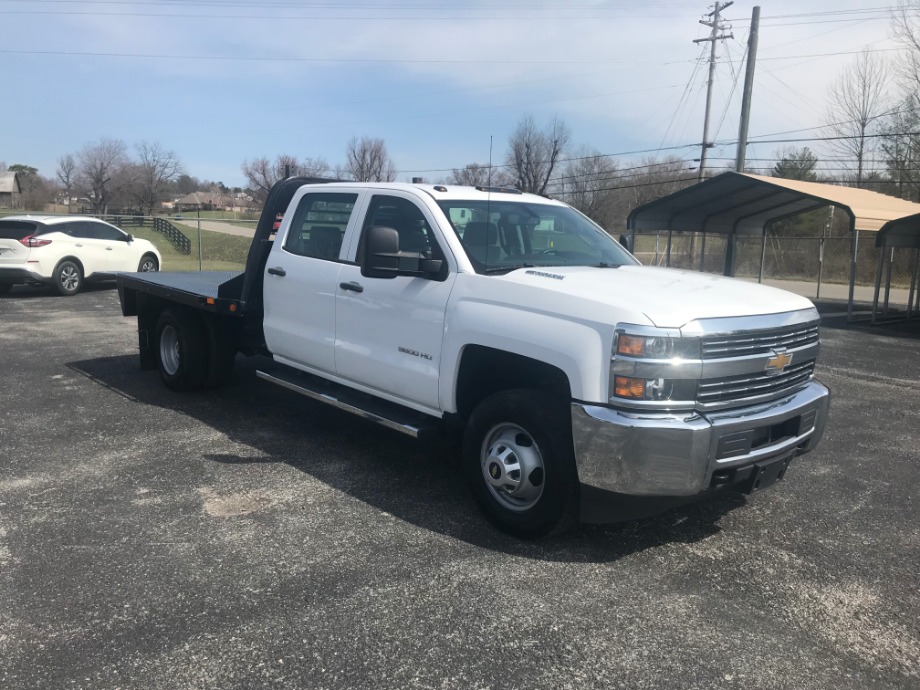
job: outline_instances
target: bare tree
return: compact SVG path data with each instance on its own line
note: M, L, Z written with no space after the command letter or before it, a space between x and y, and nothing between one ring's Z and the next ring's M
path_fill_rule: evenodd
M873 140L868 137L875 121L883 114L886 68L883 60L864 51L856 59L852 65L845 69L831 88L827 116L829 121L828 130L835 139L828 142L830 148L835 152L842 167L852 172L856 186L862 186L867 177L867 163Z
M490 170L488 165L483 165L475 163L465 165L462 169L453 169L446 181L447 184L451 184L467 186L484 186L490 184Z
M146 215L152 215L153 209L165 194L170 182L177 179L182 172L182 165L174 152L165 149L158 143L141 142L136 145L137 159L133 167L132 173L131 195L134 201Z
M612 158L583 146L576 157L568 162L561 177L556 179L562 195L568 203L584 213L600 224L606 226L612 221L605 212L611 207L607 202L609 188L617 183L615 179L618 163Z
M898 4L894 9L892 15L892 32L894 38L903 48L896 64L896 72L901 86L905 93L915 95L920 93L920 0L899 0Z
M77 163L78 179L92 201L94 213L106 213L113 196L126 181L121 174L127 162L126 147L123 141L109 138L102 138L97 143L86 145L77 155Z
M384 140L380 138L364 137L360 139L353 137L348 144L346 151L346 162L343 170L347 176L356 181L363 182L372 181L377 182L394 180L396 176L395 166L388 154Z
M568 147L570 136L570 132L566 124L556 117L545 131L539 131L531 115L522 118L509 141L509 150L505 161L516 179L518 188L526 192L545 194L551 177L559 159Z
M504 166L491 167L487 164L470 163L459 169L453 169L444 183L467 186L512 186L516 183Z
M56 175L62 186L65 194L67 206L69 207L71 202L71 193L76 181L76 162L73 155L68 153L58 158L58 166L56 171Z
M920 126L920 101L916 95L909 95L903 101L901 106L885 118L881 127L880 147L884 155L888 176L888 187L886 191L901 198L913 200L920 198L920 177L917 173L920 162Z
M287 154L279 154L273 162L264 157L244 161L241 166L241 170L249 182L249 187L263 203L268 194L274 184L285 177L286 172L293 176L302 176L321 177L329 173L329 165L324 159L307 157L299 160L294 156Z

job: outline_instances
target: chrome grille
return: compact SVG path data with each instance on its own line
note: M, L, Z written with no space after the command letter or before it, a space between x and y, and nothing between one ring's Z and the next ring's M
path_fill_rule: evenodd
M778 348L790 349L817 343L819 338L817 322L803 324L765 331L746 331L735 334L704 337L702 341L702 359L726 358L769 353Z
M776 376L763 372L700 380L697 397L699 403L710 404L766 396L774 396L795 388L811 379L814 373L815 361L810 360L789 367Z

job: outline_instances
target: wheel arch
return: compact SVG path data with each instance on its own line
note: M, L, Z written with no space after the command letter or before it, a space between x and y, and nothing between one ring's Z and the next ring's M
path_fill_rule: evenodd
M65 255L57 260L57 261L52 272L52 276L56 272L62 263L66 261L70 261L78 265L80 269L82 275L84 279L87 277L85 266L81 260L77 257L72 255Z
M455 387L455 398L456 414L462 419L467 419L475 407L484 399L503 390L523 389L539 390L566 401L572 398L570 379L560 367L526 356L486 346L473 344L464 347L458 368Z

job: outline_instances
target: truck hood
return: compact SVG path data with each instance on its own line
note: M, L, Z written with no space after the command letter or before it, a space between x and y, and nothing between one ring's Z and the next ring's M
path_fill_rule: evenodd
M676 328L696 319L759 315L807 309L813 306L808 299L777 288L715 275L676 269L634 265L611 268L550 266L518 269L495 279L533 287L612 306L627 307L644 314L654 326Z

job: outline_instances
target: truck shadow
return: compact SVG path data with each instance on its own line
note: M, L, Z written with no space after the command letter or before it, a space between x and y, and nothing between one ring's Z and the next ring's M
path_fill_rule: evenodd
M266 359L238 357L233 382L222 389L185 394L172 393L162 385L156 372L140 372L135 354L70 362L67 367L137 404L154 406L182 413L226 435L231 441L255 449L257 457L218 453L204 454L204 459L223 464L284 463L352 497L411 524L481 547L529 559L566 562L610 562L648 549L672 543L694 543L720 532L719 520L730 511L746 504L744 496L730 491L698 503L682 506L651 518L608 525L580 525L561 536L523 542L498 531L483 517L464 481L456 448L415 440L257 379L255 369L268 363Z

